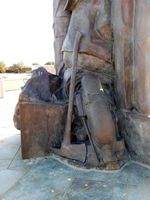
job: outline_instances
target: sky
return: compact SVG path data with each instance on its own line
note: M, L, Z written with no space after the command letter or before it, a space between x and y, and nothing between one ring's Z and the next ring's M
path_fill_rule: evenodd
M52 27L53 23L53 0L0 0L0 62L4 61L7 66L11 66L14 63L23 62L30 67L34 61L42 65L49 61L54 61L53 38L53 31Z

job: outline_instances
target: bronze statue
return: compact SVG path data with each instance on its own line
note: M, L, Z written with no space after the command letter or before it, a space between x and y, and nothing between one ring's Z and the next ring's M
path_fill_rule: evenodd
M150 30L149 26L142 22L149 19L149 13L150 3L145 0L118 0L114 1L110 0L54 0L54 34L55 66L57 75L48 74L45 70L41 68L33 72L32 78L25 84L16 108L14 122L19 122L20 119L15 116L19 116L19 103L29 100L33 103L38 102L47 102L50 104L67 104L68 108L67 121L60 147L52 146L50 149L56 154L65 158L78 161L78 166L87 167L96 167L102 169L112 170L120 168L128 159L128 157L124 142L124 138L127 145L127 149L131 157L144 163L150 164L150 149L148 143L150 141L149 132L150 123L149 114L149 93L149 34ZM43 79L38 75L39 71L42 72ZM24 94L29 95L26 100Z
M54 1L54 28L55 40L56 68L58 74L62 72L65 66L66 69L63 78L65 83L67 82L70 77L73 57L73 50L75 38L78 31L82 33L83 36L80 42L78 52L78 58L76 63L77 71L76 94L82 94L82 102L89 130L92 138L92 142L96 152L97 157L99 161L98 165L104 166L108 169L116 169L120 167L118 162L121 158L121 156L124 152L124 144L123 140L117 141L115 136L118 134L117 121L115 111L115 105L112 97L113 93L114 66L112 56L112 34L111 11L111 2L108 0L107 1L93 0L89 1L85 0L79 1L75 0L67 1L61 0L59 1ZM57 150L53 149L54 152L66 157L72 156L70 155L66 155L63 148L63 153ZM58 22L59 18L62 23L60 28ZM60 53L62 60L58 63L60 60ZM82 137L78 132L78 137ZM68 94L70 92L66 91L64 92ZM87 160L83 154L84 160ZM58 37L58 29L60 35ZM60 39L62 43L60 47ZM65 20L62 19L64 15Z

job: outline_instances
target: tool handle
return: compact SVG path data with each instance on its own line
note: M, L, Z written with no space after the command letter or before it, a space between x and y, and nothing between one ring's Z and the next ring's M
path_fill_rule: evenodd
M87 118L86 117L86 115L83 109L82 101L82 97L81 94L77 94L76 97L76 104L78 112L78 116L82 118L83 117Z
M76 103L79 117L81 117L85 128L90 142L91 146L93 150L93 152L95 156L95 158L99 164L99 161L97 157L97 156L93 143L90 133L88 127L86 123L86 116L83 109L82 98L81 94L78 94L76 97Z
M82 36L83 35L79 32L77 32L74 45L73 56L72 69L71 80L69 96L69 101L68 108L67 119L65 131L64 136L63 143L66 144L70 144L71 140L71 129L72 119L72 115L74 100L75 83L76 79L76 68L78 60L78 55L79 43Z

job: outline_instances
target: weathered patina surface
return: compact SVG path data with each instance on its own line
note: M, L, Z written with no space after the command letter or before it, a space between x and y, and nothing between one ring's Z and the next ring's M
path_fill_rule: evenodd
M20 106L20 115L21 121L20 125L21 131L22 156L23 159L26 159L44 156L49 155L51 146L60 146L61 143L63 138L66 119L67 106L42 103L43 104L37 103L21 103Z
M127 146L129 152L132 158L142 162L149 165L150 164L150 160L149 156L150 152L149 144L150 138L150 117L149 119L150 113L150 59L149 55L150 45L149 41L150 31L150 26L149 22L150 16L150 2L146 0L114 0L113 3L113 10L114 16L113 20L114 34L114 45L115 67L115 89L116 103L119 111L117 115L119 119L119 127L120 133L124 136Z
M150 164L149 156L150 150L146 141L150 141L150 119L150 83L149 72L150 68L149 51L149 32L150 34L149 18L150 2L145 0L61 0L53 0L54 8L54 43L56 76L49 74L41 68L33 72L32 78L27 82L20 95L19 101L15 111L15 115L14 121L19 123L19 117L21 112L21 131L25 134L26 130L30 130L28 126L39 131L35 138L45 137L43 146L46 144L47 136L42 137L42 131L47 130L45 118L40 116L45 116L45 106L41 109L46 101L49 105L47 109L56 112L56 117L50 117L52 124L48 121L50 133L51 149L54 153L66 158L78 160L80 165L110 170L114 170L120 168L128 159L127 151L128 151L132 158L142 162L146 164ZM31 117L31 114L24 114L23 109L28 109L30 106L35 108L33 116L37 110L39 116L38 118L39 122L36 128L34 126L35 121L31 120L29 124L26 120L26 115ZM65 112L68 104L68 114L59 114L59 108ZM19 113L19 106L21 102L35 103L30 105L21 104ZM58 136L58 140L53 141L52 135ZM61 134L59 131L55 131L55 127L62 129ZM26 137L22 138L22 143L24 143ZM38 102L42 106L34 104ZM125 141L127 145L127 149L125 147Z

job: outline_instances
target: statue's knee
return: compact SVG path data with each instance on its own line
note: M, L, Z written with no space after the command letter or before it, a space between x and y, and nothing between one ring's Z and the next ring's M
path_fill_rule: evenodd
M110 144L115 140L115 135L116 135L114 130L112 130L108 132L105 131L101 132L100 131L94 135L95 140L101 145Z
M82 83L83 98L83 102L85 107L85 111L87 116L89 128L92 135L97 142L102 145L106 144L110 144L114 141L116 133L114 124L111 115L108 105L107 100L104 93L100 91L100 82L99 77L94 75L95 74L86 74L82 79Z
M93 74L86 74L82 79L81 83L83 92L83 95L98 93L99 91L99 87L100 89L99 84L99 78Z
M91 119L91 121L89 125L90 125L91 134L93 134L93 136L98 143L102 145L107 144L109 144L113 142L116 136L116 133L115 126L112 120L110 113L106 112L107 113L104 113L108 115L102 115L103 111L101 114L97 114L97 117L95 119Z
M85 85L89 83L89 79L91 78L91 74L87 74L83 76L82 81L82 85Z

